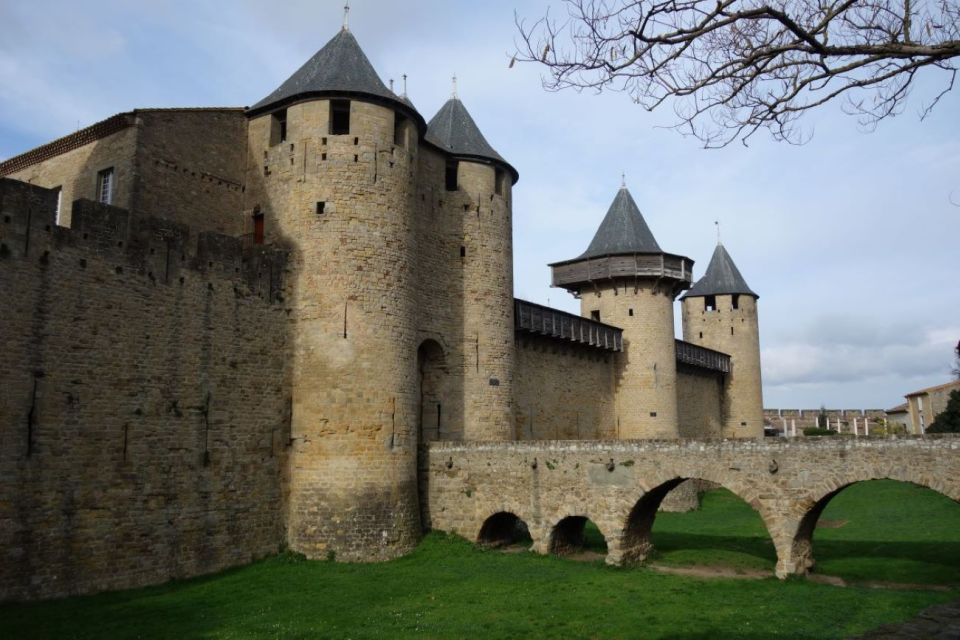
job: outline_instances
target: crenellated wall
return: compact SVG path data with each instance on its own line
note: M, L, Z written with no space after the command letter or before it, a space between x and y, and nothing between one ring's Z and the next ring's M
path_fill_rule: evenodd
M184 225L86 201L74 203L72 229L54 225L55 192L0 178L0 296L5 302L0 370L0 473L4 489L0 502L0 600L45 598L131 587L216 571L276 552L283 538L281 472L289 435L288 338L282 303L285 253L268 247L250 247L231 237L195 232Z

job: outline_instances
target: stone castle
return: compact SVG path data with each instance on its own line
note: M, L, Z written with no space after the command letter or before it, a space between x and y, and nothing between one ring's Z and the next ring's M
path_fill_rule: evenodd
M45 597L154 583L243 563L287 547L310 556L362 561L394 558L417 544L430 497L418 477L418 451L430 441L603 440L759 437L763 430L757 300L722 244L717 246L703 277L694 283L692 259L661 249L626 187L620 188L584 254L552 264L552 281L581 300L580 316L513 298L512 190L520 175L486 140L463 103L454 96L427 123L406 95L398 95L383 83L346 27L272 93L250 108L146 109L123 113L0 163L0 298L6 301L0 356L0 599ZM683 341L674 336L674 302L681 293Z

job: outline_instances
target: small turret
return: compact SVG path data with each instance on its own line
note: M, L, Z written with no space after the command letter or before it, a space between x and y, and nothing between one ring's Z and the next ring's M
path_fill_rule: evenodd
M674 438L679 436L673 305L676 294L690 286L693 260L662 251L627 188L623 186L616 195L587 250L577 258L552 264L552 285L566 288L581 299L581 315L623 328L624 351L618 357L619 383L617 394L618 431L621 438Z
M450 216L461 223L462 306L463 329L460 347L463 354L463 436L469 440L506 440L514 438L513 399L513 383L515 362L513 298L511 186L518 180L518 173L487 141L463 103L455 93L429 122L425 142L441 151L445 163L442 205Z
M727 353L731 356L731 371L725 380L723 411L723 436L728 437L760 437L763 432L763 420L757 300L759 296L749 287L724 246L718 242L705 274L684 296L681 303L684 340L699 345Z

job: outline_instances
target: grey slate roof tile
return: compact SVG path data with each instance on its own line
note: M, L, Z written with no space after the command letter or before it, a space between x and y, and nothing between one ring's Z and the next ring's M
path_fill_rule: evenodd
M454 97L447 101L429 122L426 137L427 141L444 150L457 155L475 156L493 160L506 164L506 162L488 143L464 105L458 98Z
M586 251L574 260L579 260L607 255L638 253L652 254L663 253L646 223L638 207L626 187L621 187L613 201Z
M751 295L758 299L757 294L750 289L730 256L722 244L718 244L711 259L704 276L683 296L684 298L700 296L731 294L742 294Z
M343 29L272 93L251 107L250 111L258 111L298 95L314 93L359 93L386 99L396 102L402 100L385 86L359 45L356 39L349 30Z

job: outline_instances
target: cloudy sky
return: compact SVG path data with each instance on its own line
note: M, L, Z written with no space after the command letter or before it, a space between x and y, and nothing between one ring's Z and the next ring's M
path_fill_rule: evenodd
M409 74L409 95L428 121L449 95L452 74L459 77L459 94L492 145L521 172L514 194L516 296L577 312L577 302L562 290L550 289L547 263L576 256L584 250L619 187L621 171L663 250L693 257L700 277L716 244L715 220L720 220L723 241L752 288L759 293L765 407L888 408L901 402L904 393L948 380L953 346L960 337L960 205L960 155L960 88L922 123L917 114L939 85L935 76L924 77L903 114L866 133L837 104L803 121L813 140L801 147L773 142L759 133L750 145L710 151L668 129L671 112L648 114L621 94L547 93L540 86L541 69L529 64L507 68L515 39L514 12L531 19L541 14L550 2L353 0L349 25L384 81ZM337 32L342 20L342 1L319 0L202 2L179 0L33 0L0 4L0 158L6 158L119 112L139 107L251 105L269 93Z

